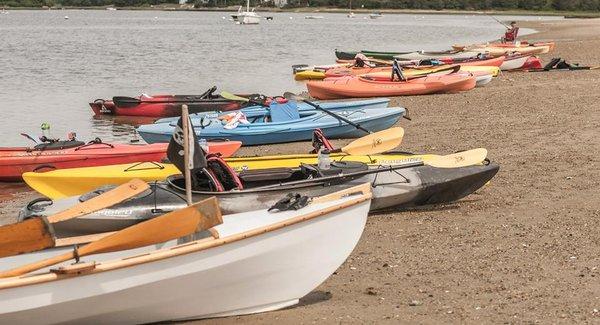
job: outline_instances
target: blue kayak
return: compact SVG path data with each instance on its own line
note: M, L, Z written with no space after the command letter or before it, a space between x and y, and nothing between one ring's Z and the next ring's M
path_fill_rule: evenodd
M375 99L331 102L333 101L324 102L314 101L314 103L319 105L325 109L332 110L346 109L347 110L353 109L380 108L384 108L388 106L390 99L388 98L373 98ZM246 114L264 114L268 108L263 106L250 106L240 110ZM192 119L199 119L208 116L215 116L222 112L203 112L199 113L189 114ZM315 108L305 103L301 102L297 103L298 111L313 110ZM170 117L168 118L161 118L153 123L169 123L178 120L180 117Z
M366 133L319 110L295 110L292 103L281 105L286 107L271 107L270 111L260 112L250 112L246 113L247 124L240 123L234 128L226 128L226 122L212 117L192 120L192 124L198 137L209 140L226 139L240 141L246 146L311 140L314 129L320 128L328 138L356 138L366 135ZM385 108L353 109L349 110L335 110L335 113L373 132L384 130L394 125L405 113L405 109L400 107L387 107ZM167 142L171 139L177 121L169 123L162 123L143 125L138 128L138 132L147 143Z

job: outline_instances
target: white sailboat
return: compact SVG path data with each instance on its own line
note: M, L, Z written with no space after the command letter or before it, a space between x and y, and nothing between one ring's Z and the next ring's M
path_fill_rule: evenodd
M242 6L240 6L237 13L231 15L232 19L237 23L242 24L259 24L261 17L254 11L255 9L250 10L249 5L250 0L247 0L247 2L246 11L242 11Z

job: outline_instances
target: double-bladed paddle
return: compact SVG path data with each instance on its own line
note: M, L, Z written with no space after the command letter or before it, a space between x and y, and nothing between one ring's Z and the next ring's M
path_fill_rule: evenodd
M440 156L434 156L426 160L423 160L423 164L439 168L454 168L470 166L480 164L486 159L487 155L487 150L483 148L478 148L452 154Z
M369 134L353 141L347 145L339 149L335 149L331 152L343 152L352 155L372 155L388 151L398 147L402 142L404 133L404 129L400 127L393 127L388 129Z
M10 256L45 249L55 246L56 240L52 224L82 216L122 202L148 189L149 185L145 182L137 179L134 179L111 190L49 217L35 217L16 223L3 226L0 227L0 257Z
M340 149L334 150L334 152L342 152L353 155L364 155L375 154L391 150L399 146L402 141L404 133L403 129L399 127L392 128L373 133L370 131L336 114L324 109L319 106L300 97L292 93L286 92L283 97L290 99L298 99L337 118L370 134L353 141L349 144ZM243 100L250 101L249 99L237 96L228 92L220 92L222 97L233 100Z
M155 244L190 235L195 232L208 229L223 222L221 212L216 198L212 197L182 209L174 211L129 227L86 245L64 254L9 270L0 273L0 278L19 276L72 259L94 254L111 252L131 249Z
M290 92L285 92L283 96L287 99L290 99L303 102L313 107L318 110L322 111L331 116L352 126L369 134L373 133L372 132L356 123L353 122L329 110L325 109L318 105L310 101L309 101L302 97Z

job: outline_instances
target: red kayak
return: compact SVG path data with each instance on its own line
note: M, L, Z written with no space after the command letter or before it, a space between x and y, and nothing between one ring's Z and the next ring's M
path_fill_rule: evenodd
M199 95L149 95L143 94L137 97L128 97L118 96L111 99L97 99L93 102L89 104L96 115L138 116L155 117L173 117L181 115L181 106L186 103L190 113L194 113L219 110L218 111L236 110L241 108L244 102L234 101L212 94L216 90L215 86L203 94Z
M79 141L58 141L37 145L32 148L24 147L0 148L0 181L22 181L21 175L26 172L70 168L98 166L150 161L160 161L166 158L166 150L169 143L160 143L145 145L114 144L97 141L86 143ZM242 146L240 141L223 141L221 142L208 142L209 153L221 153L225 158L232 155Z

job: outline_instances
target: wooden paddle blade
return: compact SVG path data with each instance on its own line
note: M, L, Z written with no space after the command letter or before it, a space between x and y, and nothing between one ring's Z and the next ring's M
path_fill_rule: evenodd
M226 99L237 101L248 102L249 100L250 99L246 98L224 91L221 91L220 96Z
M360 138L341 148L342 152L352 155L372 155L388 151L397 148L401 143L403 139L404 129L400 127L394 127L388 129L373 133Z
M35 251L54 246L55 241L52 228L46 219L36 217L21 222L0 227L0 257L12 256L23 253Z
M218 204L217 199L213 197L199 202L188 207L165 214L160 216L124 229L80 248L79 253L80 256L131 249L164 242L189 235L195 232L208 229L223 222L222 217Z
M442 168L454 168L470 166L480 164L484 161L487 156L487 150L483 148L474 149L453 154L442 156L438 156L424 161L425 164L435 167Z
M79 257L100 253L131 249L164 242L189 235L200 230L205 230L222 223L222 216L216 198L212 197L185 208L171 212L116 232L84 246L77 250ZM74 253L71 252L29 264L0 273L0 278L17 276L29 273L74 258Z
M48 217L48 222L53 223L67 220L88 214L114 205L122 202L149 189L149 185L144 181L138 179L134 179L100 195L78 204L68 209Z

